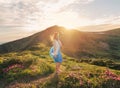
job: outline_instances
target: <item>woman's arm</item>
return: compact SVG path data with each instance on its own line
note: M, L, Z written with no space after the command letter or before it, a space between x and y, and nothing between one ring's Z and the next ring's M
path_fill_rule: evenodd
M53 43L54 50L53 54L56 58L57 52L57 41L55 39Z
M58 40L58 41L60 45L61 48L62 46L62 44L60 40Z

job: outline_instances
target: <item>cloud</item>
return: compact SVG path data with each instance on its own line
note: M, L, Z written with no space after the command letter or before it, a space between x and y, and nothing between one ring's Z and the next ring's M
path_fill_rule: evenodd
M64 12L64 9L68 6L72 4L81 3L86 3L94 1L95 0L68 0L70 1L62 0L0 0L0 17L1 15L0 20L1 20L0 23L2 25L8 26L9 25L13 26L16 25L23 26L29 24L30 21L37 21L38 19L42 21L48 19L44 19L48 17L45 16L49 16L48 13L51 14L57 15L55 14L60 11L61 11L62 8Z
M120 28L120 24L100 24L98 25L92 25L80 27L78 29L81 31L94 32L98 32L112 30L118 28Z
M80 31L86 31L93 32L106 31L112 29L120 28L120 16L115 16L117 17L112 16L108 16L108 17L101 18L93 20L90 25L82 26L78 28Z
M86 14L83 8L80 7L80 5L84 7L85 6L90 4L96 0L68 0L70 1L64 0L0 0L0 31L4 29L7 31L7 30L16 31L17 34L18 29L19 30L25 34L28 32L31 33L35 32L34 33L38 31L43 30L48 27L53 25L57 25L64 26L70 28L77 28L81 26L99 25L108 24L112 24L116 25L120 24L120 16L110 16L111 14L108 16L100 18L94 19L91 18L84 15L85 14ZM79 9L79 11L77 10L75 9ZM14 33L16 33L15 32L11 32ZM21 36L23 36L22 34Z
M62 0L11 0L3 1L5 0L0 0L0 24L3 26L16 26L21 27L27 30L28 27L28 30L35 29L33 30L43 29L49 26L57 24L59 25L66 26L72 26L73 24L73 27L80 26L92 25L95 24L95 25L107 23L113 23L115 24L120 22L119 18L110 17L94 19L95 20L82 16L81 15L79 12L75 11L76 8L80 8L78 7L70 9L69 8L70 5L82 4L86 4L96 1L94 0L68 0L70 1Z

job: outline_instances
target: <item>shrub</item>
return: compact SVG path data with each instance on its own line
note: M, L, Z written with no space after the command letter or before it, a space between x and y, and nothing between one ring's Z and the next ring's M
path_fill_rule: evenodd
M11 65L16 64L22 64L22 63L19 59L13 58L10 59L2 61L4 62L0 64L1 69L4 68L5 68Z
M95 59L97 60L92 60L90 63L94 65L102 66L106 66L106 64L104 60L102 60L98 59L100 60Z
M109 68L113 69L120 70L120 64L116 63L115 64L109 65Z
M101 88L120 88L120 81L115 80L111 79L110 79L103 81L101 85Z
M80 62L84 62L89 63L93 60L91 59L82 59L82 57L79 61Z
M70 74L66 77L65 78L63 83L60 88L76 88L80 87L80 81L79 77L78 77L73 73L71 74ZM81 84L82 86L82 83Z

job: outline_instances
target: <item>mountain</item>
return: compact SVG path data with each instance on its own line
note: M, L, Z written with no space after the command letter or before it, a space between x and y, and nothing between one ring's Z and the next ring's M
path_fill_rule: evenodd
M35 34L19 40L14 41L1 45L0 46L0 53L7 53L12 52L21 51L25 50L30 49L35 45L39 43L42 43L50 47L52 44L50 37L54 32L58 32L60 33L60 37L63 44L63 48L62 49L63 53L68 54L66 55L72 56L78 58L87 57L85 58L98 57L106 57L119 59L120 57L120 28L108 31L98 32L82 32L74 29L72 30L67 30L66 28L58 26L52 26L43 31L39 32Z
M6 43L2 45L0 45L0 53L5 53L17 51L22 51L27 49L40 42L40 43L44 43L48 45L50 40L50 35L56 31L57 32L58 31L62 31L62 28L61 30L62 27L53 26L55 27L51 27L41 32L39 32L30 36L24 38L14 41Z
M90 31L88 32L93 32L97 31L95 32L107 31L111 29L115 29L120 28L120 24L97 24L99 25L95 25L83 26L78 29L82 31L88 31L86 32Z

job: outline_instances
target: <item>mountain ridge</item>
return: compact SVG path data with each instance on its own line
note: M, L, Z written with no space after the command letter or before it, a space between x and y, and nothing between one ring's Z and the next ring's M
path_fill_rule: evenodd
M50 27L45 30L42 31L34 34L32 35L21 39L6 43L7 44L0 45L0 53L5 53L21 51L25 50L30 48L38 43L42 43L50 47L52 44L50 37L54 32L59 32L61 36L60 37L63 44L63 50L62 48L63 53L64 53L71 56L79 58L84 57L111 57L111 56L115 58L119 58L120 56L120 54L117 52L120 51L120 46L119 48L120 41L119 43L120 37L120 28L108 31L100 32L83 32L76 30L67 30L66 28L55 25L55 26ZM114 52L109 52L111 51L116 51ZM116 47L117 45L117 49Z

